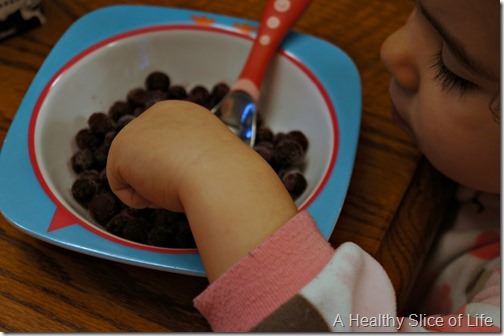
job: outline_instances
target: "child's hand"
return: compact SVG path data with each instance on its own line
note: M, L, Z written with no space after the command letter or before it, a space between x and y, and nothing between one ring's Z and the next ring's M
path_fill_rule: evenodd
M114 139L108 155L107 174L112 191L125 203L133 207L157 206L186 213L209 279L213 280L248 252L257 246L297 212L296 206L276 174L266 161L231 132L218 118L202 107L192 103L180 101L167 101L156 104L125 127Z
M210 112L199 105L180 101L170 101L157 104L130 123L115 137L109 152L107 170L107 174L112 191L125 203L130 206L140 208L151 206L163 207L175 211L183 211L183 206L180 202L179 195L180 187L184 185L186 179L191 180L195 174L205 174L205 168L210 162L222 156L231 156L241 144L234 139L234 135L214 116Z

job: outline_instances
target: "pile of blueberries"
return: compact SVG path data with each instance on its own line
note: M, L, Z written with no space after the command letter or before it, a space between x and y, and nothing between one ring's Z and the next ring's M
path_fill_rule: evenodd
M224 83L215 84L210 91L202 85L195 86L189 91L181 85L172 84L168 75L160 70L147 74L144 87L134 88L127 93L125 100L119 100L112 104L107 112L96 112L91 114L87 121L88 126L78 131L74 138L78 149L71 157L72 169L77 175L71 189L74 199L85 208L96 222L112 234L134 242L155 246L173 248L195 248L195 243L185 214L172 212L164 209L133 209L121 202L112 192L108 183L105 170L109 148L116 134L126 125L158 101L171 99L186 100L199 104L209 109L216 105L229 92L229 86ZM294 201L303 193L307 185L303 172L305 164L305 155L309 143L303 132L296 130L288 132L274 132L264 124L259 113L256 139L254 149L271 165L283 182Z

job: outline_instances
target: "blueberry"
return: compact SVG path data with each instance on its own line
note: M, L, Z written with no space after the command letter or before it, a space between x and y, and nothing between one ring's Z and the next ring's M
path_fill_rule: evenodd
M122 237L129 240L140 243L145 244L147 243L147 237L148 231L147 233L148 226L144 219L136 217L131 217L131 220L126 221L122 231Z
M281 142L286 136L287 135L283 132L279 132L275 134L274 133L273 142L275 145Z
M105 145L101 145L93 151L93 157L94 161L93 166L96 170L101 170L105 168L108 156L108 152L109 148Z
M109 192L111 191L110 187L106 173L106 169L102 169L104 170L100 171L97 181L100 189L102 191Z
M205 87L201 85L198 85L193 88L190 91L188 95L187 100L193 102L202 106L206 106L206 104L209 98L210 94L206 87Z
M297 130L294 130L287 133L287 137L299 143L302 147L305 153L307 151L309 144L309 142L305 134L301 131Z
M169 76L165 73L161 71L154 71L147 76L145 82L145 86L148 90L153 91L158 90L166 92L169 89L170 85L170 81L171 83Z
M88 128L84 128L84 129L79 130L77 134L76 135L75 140L78 148L81 149L89 148L90 149L96 148L100 143L100 137L94 133Z
M131 217L123 214L117 214L108 221L104 226L107 231L112 234L123 237L123 231L126 224L132 220Z
M134 108L140 106L144 107L147 102L149 99L149 95L147 91L145 89L141 88L137 88L130 90L127 94L127 100L130 105Z
M263 142L263 141L268 142L273 142L274 134L270 128L262 126L263 127L258 127L256 131L256 143Z
M271 160L272 165L276 170L299 165L303 162L304 156L304 151L301 145L297 142L287 138L280 140L275 146Z
M117 132L115 131L110 131L106 133L103 139L102 145L106 147L110 148L110 146L113 140L117 134ZM117 128L117 125L116 126Z
M133 110L131 106L131 105L126 102L122 101L117 101L109 108L108 113L109 116L112 120L117 121L123 116L126 115L131 115L133 114Z
M167 99L182 100L187 99L188 95L186 90L183 86L179 85L173 85L168 89L167 98Z
M145 108L146 109L150 107L156 103L160 101L166 100L168 96L167 97L167 93L164 92L159 90L155 90L157 91L150 91L149 93L149 97L144 106Z
M115 215L119 208L117 201L115 197L112 193L108 192L103 192L98 194L90 201L89 206L89 211L93 219L97 221L100 224L104 225Z
M298 198L305 190L307 186L307 182L305 177L299 170L295 169L291 169L278 173L284 185L291 196L294 200Z
M230 91L230 87L225 83L221 82L213 86L211 93L211 96L218 102Z
M93 178L89 178L81 175L74 182L71 189L72 195L81 205L86 206L91 200L94 196L98 189L98 186L96 182Z
M205 106L210 109L212 108L220 102L226 95L230 90L230 87L225 83L221 82L213 86L212 90Z
M71 160L71 164L74 171L78 174L82 172L90 169L93 167L94 161L93 152L89 149L86 148L78 151L72 156Z
M105 135L108 131L114 130L114 123L112 119L106 114L102 112L94 112L88 119L88 124L91 131L96 134L101 136Z
M195 241L189 226L188 222L185 220L180 220L176 222L177 228L177 233L175 239L176 247L183 248L192 248L196 247Z
M139 106L134 109L133 116L137 117L143 113L146 109L146 108L142 106Z
M177 229L173 222L165 223L154 226L149 232L147 236L147 244L162 247L175 247L176 242L175 237L177 233Z
M89 170L83 171L83 172L79 174L78 178L83 178L92 179L95 183L99 183L99 175L98 171L91 169Z
M269 142L259 142L254 146L254 150L260 155L262 156L264 160L270 163L272 159L273 153L274 147L273 149L273 144Z
M116 130L119 131L130 122L136 118L134 115L125 115L120 118L119 119L116 124Z

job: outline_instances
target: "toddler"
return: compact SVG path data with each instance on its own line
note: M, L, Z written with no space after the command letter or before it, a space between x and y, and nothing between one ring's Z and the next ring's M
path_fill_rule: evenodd
M107 174L112 189L123 202L134 207L155 206L186 213L210 283L209 287L194 300L196 306L216 331L449 331L500 331L500 199L500 5L498 0L418 0L417 5L405 25L390 36L382 46L381 57L392 76L390 91L393 118L415 139L419 148L436 168L462 186L458 195L461 206L455 222L440 238L427 264L430 283L418 285L418 293L428 286L430 293L416 314L397 316L395 294L390 281L380 264L358 246L349 242L334 249L325 241L307 212L298 210L272 168L252 149L243 143L219 120L207 110L190 102L174 101L159 102L125 127L116 137L109 152Z

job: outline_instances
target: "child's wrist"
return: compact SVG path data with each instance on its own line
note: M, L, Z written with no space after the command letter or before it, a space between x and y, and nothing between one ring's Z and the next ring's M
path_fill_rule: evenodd
M233 153L222 152L191 173L191 180L185 180L180 192L180 200L188 217L194 237L202 258L209 280L212 281L266 239L282 225L297 213L295 204L272 168L256 153L250 148L240 142L236 147L231 145L228 149Z

